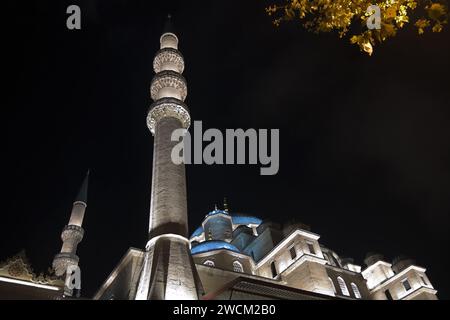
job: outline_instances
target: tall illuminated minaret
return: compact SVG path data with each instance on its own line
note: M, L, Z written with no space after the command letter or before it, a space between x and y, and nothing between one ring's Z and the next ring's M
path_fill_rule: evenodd
M81 242L84 234L84 229L82 228L82 224L87 206L87 195L89 175L89 170L85 177L78 194L73 204L70 219L68 225L65 226L62 232L61 237L63 244L60 252L54 258L53 263L53 267L57 276L62 276L66 274L66 271L69 266L78 266L79 258L76 253L78 244ZM65 293L70 292L70 290Z
M171 158L172 149L178 142L171 141L172 132L177 129L187 129L190 124L190 115L187 107L184 103L187 93L186 81L182 75L184 68L184 62L182 54L178 50L178 37L174 34L169 15L165 28L160 40L160 50L156 53L153 63L153 67L156 74L151 82L151 96L154 101L150 108L147 119L147 125L154 137L153 163L149 231L149 240L146 247L144 262L136 292L136 299L142 300L151 299L164 300L183 299L198 299L199 282L196 269L190 253L188 233L186 187L185 168L184 164L175 164Z

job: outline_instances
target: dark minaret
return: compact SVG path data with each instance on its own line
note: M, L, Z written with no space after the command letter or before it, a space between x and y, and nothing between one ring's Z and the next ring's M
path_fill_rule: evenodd
M63 229L61 236L63 243L61 250L54 258L53 263L53 267L57 276L61 277L65 275L68 267L71 266L78 266L79 258L76 253L78 244L80 243L83 237L84 233L82 226L84 216L87 205L87 195L89 174L89 170L85 177L77 196L74 201L69 222ZM69 291L69 296L71 291L71 290L66 290L66 295Z
M179 129L187 129L190 124L190 115L187 107L184 102L187 94L187 85L182 73L184 69L184 59L178 48L178 39L174 32L170 15L160 40L160 50L156 53L153 63L153 67L156 74L151 82L151 96L154 101L150 108L147 119L147 125L154 138L152 182L149 224L149 240L146 247L146 252L135 298L140 300L153 299L161 300L186 299L198 299L199 284L196 269L191 256L188 233L186 187L185 168L184 164L176 164L172 161L171 154L173 147L179 142L171 141L172 131Z

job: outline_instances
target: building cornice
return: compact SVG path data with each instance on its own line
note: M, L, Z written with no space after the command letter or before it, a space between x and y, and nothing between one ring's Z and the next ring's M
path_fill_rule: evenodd
M412 299L416 296L423 292L427 292L431 294L437 294L437 290L436 290L433 288L425 286L422 285L411 292L407 292L407 294L398 297L400 301L401 300L408 300Z
M426 272L426 269L418 266L411 265L397 274L387 279L379 284L375 287L370 290L371 294L383 288L407 274L409 271L413 270L424 273Z
M1 282L5 282L22 285L27 286L34 287L51 290L58 291L62 290L62 288L60 287L49 285L32 282L6 277L0 276L0 280Z
M318 240L320 237L319 235L305 230L300 229L296 229L283 240L273 248L269 251L267 255L257 263L256 267L258 268L264 264L269 260L277 253L278 253L281 248L286 245L294 238L297 236L303 236L310 239L314 240Z

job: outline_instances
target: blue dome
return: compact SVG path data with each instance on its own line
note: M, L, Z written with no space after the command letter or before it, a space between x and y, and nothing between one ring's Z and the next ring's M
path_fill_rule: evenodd
M197 254L211 251L216 250L224 249L239 253L240 253L239 249L233 245L224 241L215 240L211 240L209 241L205 241L197 245L191 249L191 253L193 254Z
M196 237L202 234L203 232L203 227L201 226L199 227L192 233L191 238L194 237Z
M260 225L262 222L262 220L256 217L251 216L239 215L233 215L231 216L232 220L232 223L236 225L244 225L253 224ZM202 226L200 226L192 233L190 238L200 236L204 231ZM229 213L223 210L214 210L207 214L207 217L210 216L217 214L224 214L229 215Z
M222 214L229 215L229 213L227 211L223 210L215 209L217 210L214 210L208 213L206 216L210 216L218 214Z
M232 216L232 220L233 224L247 225L250 224L256 224L258 225L262 223L262 220L258 218L251 216Z

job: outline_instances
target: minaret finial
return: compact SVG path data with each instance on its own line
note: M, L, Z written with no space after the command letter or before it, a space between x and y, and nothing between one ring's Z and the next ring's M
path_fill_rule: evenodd
M225 196L223 202L224 211L228 212L228 206L227 199Z
M167 16L164 27L163 34L167 33L171 33L175 34L174 26L173 25L173 19L171 14L169 13Z

